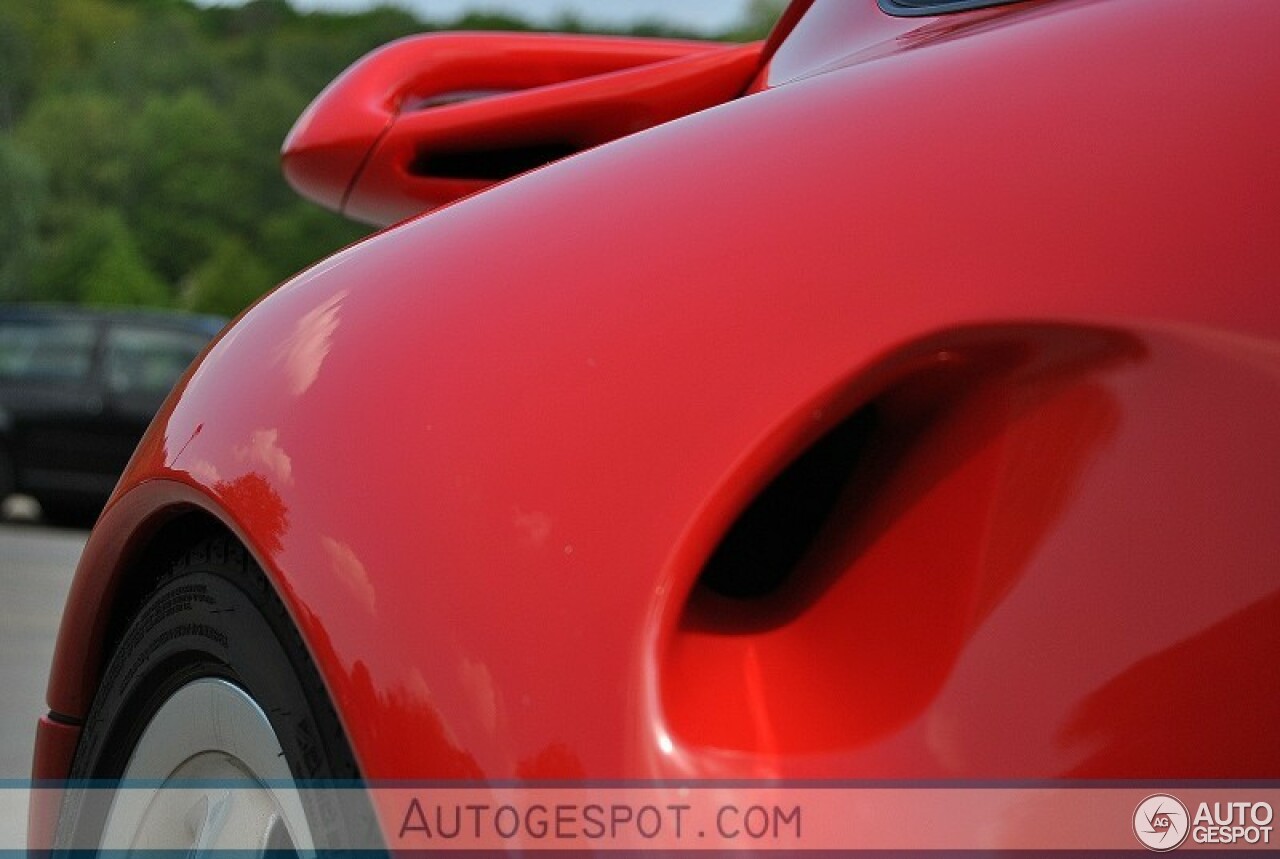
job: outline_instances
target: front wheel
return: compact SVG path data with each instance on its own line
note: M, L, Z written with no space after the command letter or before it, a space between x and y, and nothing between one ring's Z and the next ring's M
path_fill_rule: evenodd
M371 847L372 817L361 792L349 789L359 770L314 665L266 577L239 544L219 538L201 543L163 575L129 624L111 658L85 724L71 770L72 780L108 780L122 790L89 789L70 793L58 825L60 847L179 850L232 849L257 853L287 849L305 856L317 848Z

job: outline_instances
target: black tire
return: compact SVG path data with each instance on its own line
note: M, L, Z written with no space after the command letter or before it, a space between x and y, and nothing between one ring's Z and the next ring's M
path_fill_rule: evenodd
M85 723L70 772L71 779L121 779L145 729L165 702L191 682L211 677L223 680L249 695L269 720L293 778L311 787L350 783L359 778L358 768L320 677L285 609L260 568L240 545L229 539L213 539L200 543L160 578L130 622L111 657ZM317 844L370 846L375 824L361 792L344 790L342 806L328 802L334 794L309 790L305 817ZM59 822L58 843L72 848L98 843L106 812L101 803L77 800L72 792Z

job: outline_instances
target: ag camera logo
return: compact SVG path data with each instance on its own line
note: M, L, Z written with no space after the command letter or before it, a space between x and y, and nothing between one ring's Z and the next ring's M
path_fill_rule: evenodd
M1136 808L1133 819L1133 831L1140 842L1149 849L1158 852L1165 852L1175 849L1186 840L1189 830L1189 817L1186 807L1176 798L1167 794L1154 794L1143 800Z

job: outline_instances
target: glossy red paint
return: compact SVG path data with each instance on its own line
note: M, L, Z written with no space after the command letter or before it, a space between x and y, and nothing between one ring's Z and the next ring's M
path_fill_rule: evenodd
M444 34L405 38L369 55L337 79L303 114L283 146L282 161L286 178L304 195L357 219L383 226L483 189L511 175L513 161L525 164L521 171L740 96L758 67L761 45L710 45L706 43L610 37Z
M254 307L214 346L154 426L90 542L70 598L49 693L54 711L83 716L93 690L115 577L160 518L197 505L227 523L264 563L316 658L367 778L644 778L648 777L1123 778L1273 777L1279 769L1280 607L1280 302L1280 166L1271 149L1280 131L1280 7L1265 1L1218 7L1190 0L1064 0L912 23L886 43L820 59L827 69L579 155L379 235L305 272ZM771 598L731 605L696 584L703 565L735 518L785 465L843 418L873 408L877 424L835 516L795 576ZM819 0L793 30L843 14ZM783 43L772 68L805 66Z
M62 798L58 791L47 786L65 778L70 769L80 733L78 726L55 721L47 716L43 716L37 721L32 768L32 780L44 788L30 792L27 822L28 845L45 845L53 843Z

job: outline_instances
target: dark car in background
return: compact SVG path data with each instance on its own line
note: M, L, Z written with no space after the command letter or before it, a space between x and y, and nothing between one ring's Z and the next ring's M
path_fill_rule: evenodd
M15 491L35 497L47 520L81 523L100 511L141 436L177 379L225 323L222 318L163 311L86 309L52 306L0 306L0 500Z

